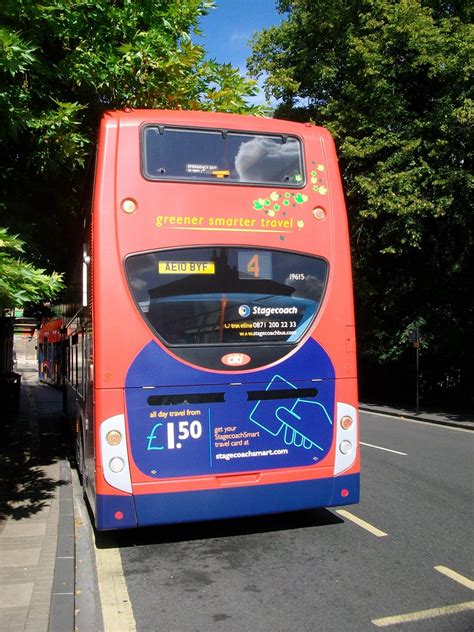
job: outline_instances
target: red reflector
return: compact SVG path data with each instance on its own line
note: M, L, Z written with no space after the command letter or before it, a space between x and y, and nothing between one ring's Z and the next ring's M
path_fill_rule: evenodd
M349 491L347 489L343 489L341 492L341 496L344 497L344 498L349 496Z
M116 520L122 520L124 516L123 512L119 511L115 512L114 516Z

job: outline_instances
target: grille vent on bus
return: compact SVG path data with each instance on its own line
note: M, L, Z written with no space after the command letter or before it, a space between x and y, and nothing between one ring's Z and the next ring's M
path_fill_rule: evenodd
M291 388L287 389L262 390L248 391L247 394L247 401L268 400L291 399L303 399L314 398L317 396L318 392L316 388L306 388L296 389Z
M203 393L181 394L167 394L156 396L150 396L147 400L148 405L153 406L164 406L169 405L190 404L213 403L221 403L225 402L225 393L221 392L216 392L214 393Z

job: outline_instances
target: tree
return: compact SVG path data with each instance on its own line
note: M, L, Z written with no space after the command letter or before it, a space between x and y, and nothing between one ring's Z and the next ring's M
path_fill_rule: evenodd
M0 7L0 172L0 224L19 234L27 244L33 262L50 269L66 270L71 267L70 252L78 231L78 212L83 194L84 172L87 166L100 115L106 109L130 107L223 110L231 112L259 112L260 108L246 104L246 97L256 94L256 82L241 76L235 68L205 59L204 49L191 41L190 33L198 31L198 19L214 6L212 0L113 0L45 0L39 3L34 0L3 0Z
M46 274L44 269L37 268L30 263L22 260L21 256L24 251L24 243L16 236L9 235L6 229L0 227L0 316L4 309L9 309L19 306L23 306L31 302L37 302L44 299L52 299L63 287L62 276L56 273Z
M256 77L266 72L266 93L282 100L276 115L310 119L331 129L338 145L346 193L352 238L362 384L366 397L380 390L380 374L391 384L391 395L400 394L400 385L406 377L410 350L407 338L409 329L422 323L425 390L457 390L471 398L472 364L468 348L472 338L474 315L472 260L474 224L469 202L472 189L472 134L473 106L471 82L473 51L473 33L469 3L428 0L339 0L326 4L318 0L280 0L277 7L288 16L279 26L263 31L255 37L249 67ZM370 392L368 381L378 388Z

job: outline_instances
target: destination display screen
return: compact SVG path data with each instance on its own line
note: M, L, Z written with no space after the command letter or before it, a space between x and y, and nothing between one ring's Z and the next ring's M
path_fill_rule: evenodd
M329 265L321 258L281 251L250 248L212 247L160 251L129 256L126 260L125 267L131 291L143 316L155 333L169 346L230 345L281 343L298 343L315 318L324 294Z

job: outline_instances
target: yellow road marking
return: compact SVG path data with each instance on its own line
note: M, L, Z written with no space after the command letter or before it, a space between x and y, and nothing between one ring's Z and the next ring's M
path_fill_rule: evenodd
M336 513L349 520L353 522L362 528L368 531L377 537L383 537L388 535L388 534L380 530L369 523L354 515L346 510L336 510Z
M398 615L372 620L372 623L378 627L385 627L398 624L424 620L472 610L474 610L474 601L470 601L459 604L409 613Z
M104 632L136 632L136 625L127 588L124 577L120 555L118 549L114 548L99 549L95 546L99 591L103 618Z
M473 591L474 589L474 581L444 566L440 565L434 567L434 569L450 578Z

